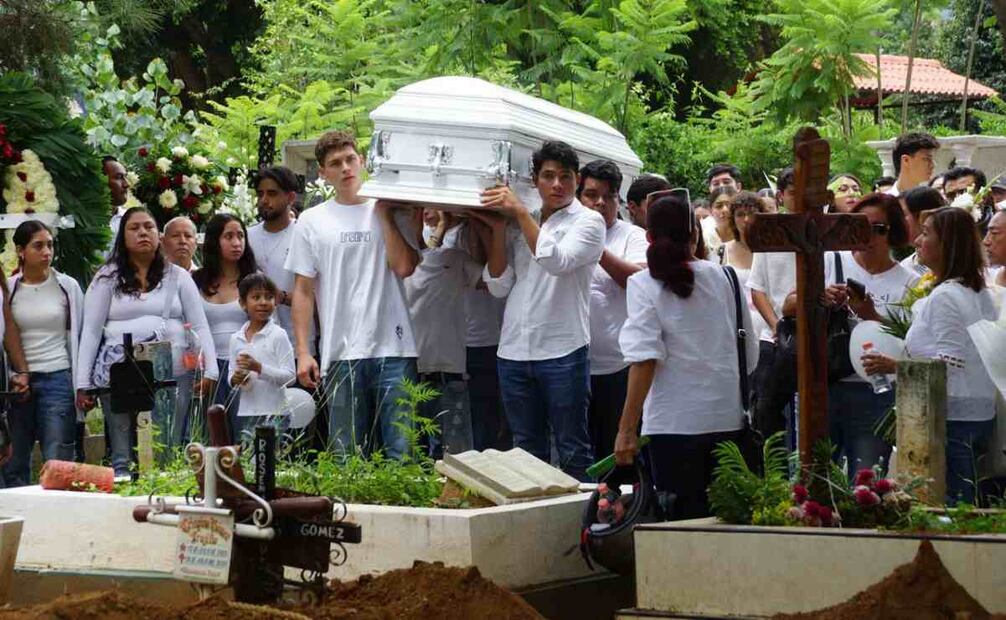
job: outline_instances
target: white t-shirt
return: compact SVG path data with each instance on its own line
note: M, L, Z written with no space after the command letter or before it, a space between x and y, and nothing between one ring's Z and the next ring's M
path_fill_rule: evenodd
M266 230L261 222L247 229L248 244L255 254L257 264L261 271L274 282L280 290L292 295L294 288L296 274L291 270L284 268L294 236L294 230L298 221L294 220L281 231L273 233ZM292 345L295 341L290 306L277 304L275 315L277 322L287 333ZM310 325L309 338L310 353L314 356L315 350L316 329L313 320Z
M642 435L677 434L691 435L738 430L743 426L737 351L736 312L731 285L721 266L707 261L696 260L690 263L695 275L695 289L687 299L680 298L644 270L632 275L627 282L628 316L620 335L621 348L628 362L657 361L654 381L643 405ZM749 372L758 364L758 342L753 338L747 338L745 355ZM742 305L743 328L751 332L750 312Z
M471 347L481 347L498 346L500 339L501 328L506 301L506 298L497 298L490 293L484 283L477 283L475 287L466 289L464 293L464 300L466 316L466 346Z
M929 271L928 267L918 262L917 252L913 252L913 253L900 261L900 264L920 277L928 273Z
M466 289L473 287L481 275L482 265L478 264L457 244L458 226L447 232L442 247L424 249L421 254L422 260L412 275L404 280L406 298L408 303L418 350L418 373L442 372L463 374L466 368L466 333L467 329L463 296Z
M778 318L782 318L782 309L785 299L796 287L796 259L794 253L772 252L770 253L755 253L753 259L749 277L746 283L750 291L759 291L767 295ZM774 333L767 323L760 333L760 340L770 342L774 340Z
M31 372L53 372L71 368L68 343L68 329L69 305L67 296L60 287L54 273L50 271L49 277L45 282L38 284L28 284L22 279L18 284L18 294L14 296L11 302L12 313L20 333L20 337L28 367Z
M403 284L388 265L385 241L374 200L355 205L345 205L330 200L304 211L299 220L284 268L306 277L315 278L316 301L321 323L321 367L324 374L332 361L392 357L417 357L417 351L405 299ZM395 219L407 242L414 242L415 235L401 219L409 216L404 213Z
M626 292L599 264L594 270L591 283L590 302L590 339L589 358L591 375L603 375L615 373L629 366L622 354L618 341L619 333L627 316L626 301ZM605 250L617 257L631 263L646 264L646 252L649 246L644 229L624 221L616 219L612 226L606 230Z
M947 419L957 421L979 421L991 419L995 414L996 389L967 330L969 326L980 320L996 320L997 316L992 296L987 288L976 292L956 281L945 281L934 288L931 293L914 304L912 324L906 336L906 352L910 358L940 359L947 363Z
M491 276L487 265L482 276L490 292L497 297L507 297L498 353L499 358L517 361L533 361L555 359L567 355L589 343L589 307L590 285L594 270L604 248L605 228L603 217L574 199L571 204L553 213L541 227L535 251L531 250L520 228L512 223L506 227L508 260L506 269L497 279Z
M249 325L247 321L231 335L228 343L229 361L228 375L226 379L229 384L237 368L237 358L242 353L247 353L262 365L261 373L250 372L240 387L241 393L238 416L280 415L284 411L285 399L285 387L296 379L294 351L284 330L275 321L270 321L248 341L246 334Z

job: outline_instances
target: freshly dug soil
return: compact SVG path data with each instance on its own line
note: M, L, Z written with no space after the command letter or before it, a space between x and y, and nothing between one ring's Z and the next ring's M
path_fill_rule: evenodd
M375 577L367 576L348 582L332 581L328 595L320 606L281 609L227 602L219 598L212 598L195 604L169 607L137 599L116 591L96 592L62 597L53 602L19 609L0 610L0 620L181 620L432 620L436 619L481 620L487 618L503 620L542 620L542 616L520 597L483 578L476 567L459 568L417 561L412 568L392 571Z
M458 509L463 508L483 508L496 506L493 502L479 495L469 492L453 480L447 479L443 486L442 493L434 502L435 506L442 508Z
M1001 617L991 615L949 574L929 540L925 540L920 544L916 557L910 563L897 567L889 576L841 604L814 612L795 614L781 614L773 617L778 620L987 620Z

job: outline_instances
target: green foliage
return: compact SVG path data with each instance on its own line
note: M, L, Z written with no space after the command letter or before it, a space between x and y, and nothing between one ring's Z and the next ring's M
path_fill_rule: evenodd
M977 118L981 129L981 133L985 134L1001 136L1006 135L1006 103L998 97L992 97L988 102L989 110L971 110L970 114Z
M38 155L53 178L62 215L74 216L75 227L60 230L57 238L55 266L85 285L89 280L99 260L98 251L107 247L110 200L99 158L87 143L79 120L69 120L65 106L51 95L36 88L33 79L24 74L11 72L0 74L0 123L7 125L9 140L20 149L30 149Z
M784 434L778 433L767 439L763 447L764 475L760 475L750 469L737 445L730 441L719 444L713 452L718 463L713 475L713 481L708 490L709 504L714 515L724 522L734 524L785 525L785 513L791 505L788 472L788 456L783 444Z
M973 534L1006 534L1006 511L1001 507L990 510L981 510L972 505L963 503L943 510L937 510L919 505L913 507L908 514L907 520L899 529L915 532L929 532L958 535Z

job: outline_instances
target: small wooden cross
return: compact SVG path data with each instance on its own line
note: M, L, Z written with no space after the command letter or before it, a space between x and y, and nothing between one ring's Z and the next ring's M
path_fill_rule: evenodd
M818 441L829 437L828 411L827 326L828 310L821 305L820 298L825 288L824 255L826 251L863 249L870 241L871 229L866 216L857 214L825 214L822 209L832 202L832 193L827 188L830 166L830 146L815 129L808 127L799 130L794 138L795 172L793 214L756 214L747 231L747 242L753 252L795 252L797 281L797 350L799 413L798 442L802 466L810 466L813 447Z

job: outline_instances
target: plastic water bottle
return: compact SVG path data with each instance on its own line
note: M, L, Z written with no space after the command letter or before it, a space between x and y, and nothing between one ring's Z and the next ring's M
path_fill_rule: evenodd
M198 370L201 366L200 360L201 348L199 338L192 328L191 323L186 323L183 325L185 337L185 349L182 355L182 360L183 366L186 370L191 371Z
M885 393L891 391L892 385L886 374L881 373L881 374L868 375L868 380L876 394ZM872 342L864 342L862 346L863 353L865 354L872 351L874 347Z

